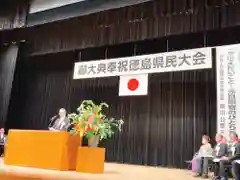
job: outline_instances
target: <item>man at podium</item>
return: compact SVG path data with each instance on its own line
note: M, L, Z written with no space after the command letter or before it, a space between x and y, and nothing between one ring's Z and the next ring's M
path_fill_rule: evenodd
M49 127L49 130L54 131L67 131L71 124L70 125L70 121L67 116L66 110L63 108L62 107L59 111L58 115L52 118L51 119ZM51 122L55 121L54 122L54 123Z
M3 156L5 143L6 143L6 137L4 128L1 128L0 131L0 156Z

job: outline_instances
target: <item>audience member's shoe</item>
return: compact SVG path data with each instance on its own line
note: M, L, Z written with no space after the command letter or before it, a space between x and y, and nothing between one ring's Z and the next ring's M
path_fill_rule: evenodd
M220 180L222 178L218 176L214 176L213 175L212 180Z
M192 176L196 177L200 177L202 175L198 173L197 173Z
M206 179L208 178L208 175L207 174L203 174L202 177Z
M220 180L229 180L225 177L221 177Z

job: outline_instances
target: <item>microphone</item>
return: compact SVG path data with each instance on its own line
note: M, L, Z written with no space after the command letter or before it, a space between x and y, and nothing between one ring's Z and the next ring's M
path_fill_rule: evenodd
M49 121L48 127L51 127L54 121L58 116L59 115L54 115L56 116L51 117Z
M52 117L51 116L50 121L51 121L57 118L57 115L56 115Z

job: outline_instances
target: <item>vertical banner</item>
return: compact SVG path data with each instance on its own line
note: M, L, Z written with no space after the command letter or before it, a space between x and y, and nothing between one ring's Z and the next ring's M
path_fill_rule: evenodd
M230 132L234 131L240 134L240 121L237 121L237 119L240 119L240 44L235 45L231 45L218 47L216 49L216 55L217 77L217 132L227 136Z

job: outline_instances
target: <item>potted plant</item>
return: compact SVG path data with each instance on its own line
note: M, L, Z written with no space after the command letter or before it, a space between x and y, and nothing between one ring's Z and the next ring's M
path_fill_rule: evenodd
M105 114L103 112L103 108L109 108L108 104L104 103L96 104L93 101L89 100L84 100L81 104L77 109L77 113L75 113L69 114L69 119L72 121L73 127L70 133L75 134L73 135L86 136L88 139L88 145L92 147L97 147L99 143L101 140L110 138L114 135L116 131L120 131L122 130L123 120L117 120L113 118L107 118Z

